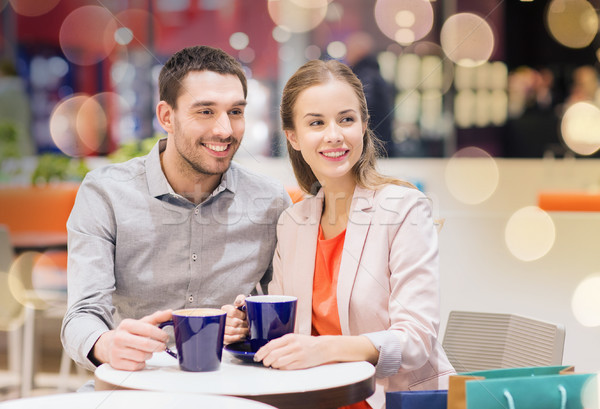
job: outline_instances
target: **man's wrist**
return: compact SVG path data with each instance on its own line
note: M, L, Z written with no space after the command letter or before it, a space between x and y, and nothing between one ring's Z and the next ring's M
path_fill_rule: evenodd
M89 352L87 358L97 367L104 363L108 362L108 357L104 356L103 351L103 346L106 340L106 338L111 331L107 331L100 335Z

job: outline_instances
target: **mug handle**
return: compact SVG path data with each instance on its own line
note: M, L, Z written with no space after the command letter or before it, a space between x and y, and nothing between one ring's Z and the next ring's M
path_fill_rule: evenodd
M166 326L174 326L173 320L168 320L158 325L158 328L162 329L163 328ZM177 353L170 350L167 345L165 352L167 353L178 360L178 356Z

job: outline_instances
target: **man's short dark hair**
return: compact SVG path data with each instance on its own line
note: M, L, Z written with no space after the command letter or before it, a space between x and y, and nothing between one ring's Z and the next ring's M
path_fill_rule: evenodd
M207 46L195 46L182 49L176 53L168 60L160 71L158 83L160 100L167 102L172 108L176 108L176 102L181 90L183 78L191 71L211 71L216 73L225 75L230 74L239 77L243 90L245 99L247 95L247 81L241 64L223 50Z

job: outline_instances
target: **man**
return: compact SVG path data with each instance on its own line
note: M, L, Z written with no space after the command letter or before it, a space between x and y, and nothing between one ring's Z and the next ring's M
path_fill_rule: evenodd
M244 134L247 84L241 65L223 51L204 46L183 49L171 57L162 69L159 78L160 101L156 109L157 120L169 135L154 146L149 155L120 164L106 166L89 173L80 187L75 204L67 224L69 253L68 274L68 309L63 322L61 337L66 351L79 364L91 370L105 361L116 369L141 370L153 352L164 350L168 335L156 325L171 318L171 309L202 307L220 307L233 301L237 294L251 294L259 282L265 288L272 275L271 263L276 241L276 226L279 215L291 202L282 185L265 177L254 174L231 162ZM228 305L229 314L225 341L239 341L247 330L243 326L241 312Z
M391 157L395 156L392 127L394 114L393 100L395 91L393 85L387 83L381 74L379 64L374 53L374 40L367 32L355 32L346 39L347 54L346 61L363 85L369 111L369 126L382 143L383 156Z

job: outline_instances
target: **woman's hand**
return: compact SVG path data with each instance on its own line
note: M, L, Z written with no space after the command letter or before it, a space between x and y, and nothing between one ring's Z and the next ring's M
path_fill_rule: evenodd
M262 361L265 366L280 369L302 369L312 367L326 363L331 362L327 349L327 337L319 337L296 334L287 334L271 341L257 351L254 360L257 361Z
M225 305L220 308L227 313L225 330L224 343L229 344L242 341L248 336L248 324L246 320L246 313L239 308L245 305L245 296L240 294L236 298L233 305Z
M264 366L280 369L303 369L328 363L337 362L367 361L374 365L378 362L379 352L367 337L363 336L312 336L296 334L287 334L279 338L272 340L256 352L254 360L258 362L262 360Z

